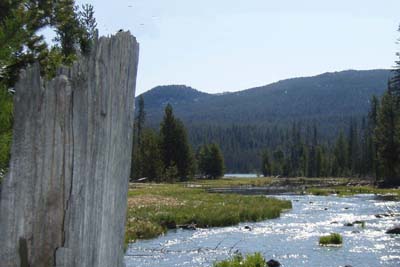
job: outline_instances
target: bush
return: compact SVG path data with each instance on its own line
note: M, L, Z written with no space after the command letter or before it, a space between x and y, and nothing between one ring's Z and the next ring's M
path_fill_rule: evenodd
M260 253L256 253L251 255L247 255L245 259L241 254L235 256L230 259L219 262L214 263L213 267L266 267L267 265L266 261Z
M340 234L336 233L332 233L329 235L325 236L321 236L319 239L319 244L322 245L341 245L343 242L342 236Z

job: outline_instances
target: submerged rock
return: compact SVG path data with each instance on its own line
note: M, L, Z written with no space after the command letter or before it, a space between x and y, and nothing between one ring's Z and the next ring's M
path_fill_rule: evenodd
M272 259L268 261L267 264L268 267L279 267L281 266L280 262L277 261L273 259Z
M385 232L388 234L400 234L400 226L396 226L396 227L390 229Z

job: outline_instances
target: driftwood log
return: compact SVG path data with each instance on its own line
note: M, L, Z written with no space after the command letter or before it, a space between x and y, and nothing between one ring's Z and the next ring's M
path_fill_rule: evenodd
M16 86L14 122L14 132L11 156L10 169L2 184L0 199L0 267L54 267L96 266L113 267L123 266L123 249L128 186L133 128L134 104L139 47L134 37L127 32L122 32L108 38L102 37L94 42L90 56L83 57L70 68L61 68L57 76L48 82L41 79L39 65L33 65L23 72Z

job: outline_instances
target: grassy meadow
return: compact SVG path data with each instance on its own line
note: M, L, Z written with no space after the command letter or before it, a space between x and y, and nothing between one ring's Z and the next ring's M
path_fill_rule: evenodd
M291 202L279 200L262 196L248 196L232 194L226 194L206 193L205 188L189 186L185 183L181 184L131 184L128 197L128 207L126 233L126 242L133 242L138 239L146 239L155 237L164 233L169 229L181 225L195 224L199 228L211 227L218 227L235 225L241 222L252 222L279 217L282 211L291 208Z

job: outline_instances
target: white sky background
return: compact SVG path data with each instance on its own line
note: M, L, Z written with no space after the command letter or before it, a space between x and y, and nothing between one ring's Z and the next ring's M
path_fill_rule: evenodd
M400 22L400 0L229 0L115 0L111 1L97 0L75 0L78 4L89 3L94 6L100 35L115 33L120 29L129 30L135 35L140 43L140 54L137 95L158 85L177 84L184 84L206 92L215 93L227 91L235 91L263 85L287 78L314 75L329 71L337 71L349 69L391 68L396 60L395 54L400 48L396 41L400 34L396 31Z

